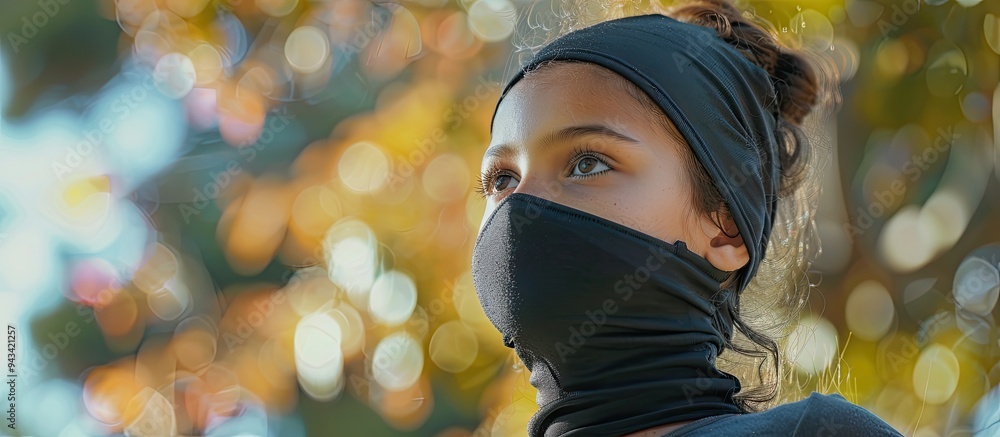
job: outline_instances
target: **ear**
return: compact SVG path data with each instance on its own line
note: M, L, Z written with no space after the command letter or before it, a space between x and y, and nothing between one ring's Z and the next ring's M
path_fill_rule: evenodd
M728 271L734 271L746 265L749 260L748 250L731 215L724 209L710 213L708 218L703 221L703 229L709 240L704 256L712 265L721 270Z

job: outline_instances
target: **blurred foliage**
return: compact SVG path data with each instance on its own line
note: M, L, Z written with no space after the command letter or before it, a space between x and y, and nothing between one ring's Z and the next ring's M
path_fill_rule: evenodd
M521 365L482 314L468 266L484 205L472 191L500 87L516 67L511 38L545 40L557 30L559 3L494 0L371 2L365 0L42 0L4 3L0 21L0 102L3 112L0 157L0 287L7 317L32 344L21 344L20 435L157 435L164 430L186 435L520 435L534 409L534 392ZM824 251L815 264L816 289L801 322L784 344L789 361L784 399L797 400L812 391L839 391L909 435L943 435L966 429L994 433L1000 421L1000 343L995 321L1000 263L997 196L1000 173L996 112L1000 63L1000 2L971 0L746 1L741 7L770 23L786 43L815 53L832 66L842 97L836 117L815 122L808 131L825 160L818 223ZM648 4L613 3L630 11Z

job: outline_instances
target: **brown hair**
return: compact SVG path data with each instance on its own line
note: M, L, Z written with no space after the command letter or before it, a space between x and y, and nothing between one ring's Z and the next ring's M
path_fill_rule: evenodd
M806 299L810 287L805 272L816 248L812 217L815 213L816 181L809 172L814 168L811 146L802 128L804 120L820 102L837 103L837 96L814 59L810 59L807 53L794 51L780 44L772 27L764 21L754 22L726 0L684 0L664 11L654 10L677 20L713 29L742 55L768 73L776 93L777 119L775 135L779 142L777 157L781 170L778 211L766 256L751 284L732 303L734 328L738 335L726 347L740 356L732 357L725 353L720 359L731 363L743 383L749 375L747 369L755 369L758 384L744 385L736 400L744 411L758 411L772 404L778 396L778 378L781 374L777 337L787 335ZM732 234L733 226L726 230L725 223L732 223L724 199L707 171L689 150L684 154L693 191L693 206L706 215L715 213L716 223L726 234ZM668 133L683 140L673 123L649 97L633 83L609 70L594 66L595 70L632 96L651 117L660 120ZM556 33L547 35L548 39L611 17L595 18L593 5L572 3L565 10L555 12L562 23L547 23L544 27ZM651 12L627 6L603 6L605 14L625 16ZM522 50L534 51L543 45L536 34L529 34L515 43ZM543 63L525 75L534 75L554 65L578 61L555 60ZM773 370L773 377L766 377L765 373ZM749 301L750 307L740 304Z
M821 87L818 75L805 55L781 46L775 38L773 29L768 29L765 22L752 23L726 0L688 0L668 10L665 14L680 21L714 29L719 37L730 44L747 59L759 66L769 74L775 91L778 114L775 133L778 140L778 160L781 170L779 199L792 199L807 173L811 149L801 125L818 101ZM750 325L742 318L737 295L733 315L734 328L752 343L747 345L736 342L727 345L731 350L748 357L759 359L757 370L760 384L743 391L737 399L745 410L752 411L776 399L778 390L776 378L770 382L764 381L764 368L770 360L776 376L780 374L779 348L776 341L770 336ZM694 205L703 213L721 212L727 214L724 199L704 167L695 158L691 152L687 156L694 188ZM785 302L791 316L797 315L808 289L802 287L797 294L793 289L788 297L803 294L791 302ZM718 220L719 227L725 231L723 220Z

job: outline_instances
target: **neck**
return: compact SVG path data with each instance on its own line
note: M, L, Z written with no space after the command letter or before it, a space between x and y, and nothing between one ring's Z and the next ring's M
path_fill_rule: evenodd
M568 433L583 432L589 435L630 435L643 436L699 419L719 414L741 413L732 397L740 388L739 381L733 376L719 370L714 366L715 348L707 343L701 346L689 347L664 353L660 347L639 348L618 351L616 361L596 365L591 361L570 364L570 360L554 369L544 360L532 359L531 382L538 390L539 411L529 421L529 434L533 436L560 436ZM569 379L572 383L560 383L556 370L562 375L577 375ZM582 374L583 367L591 369ZM653 355L658 348L662 352Z

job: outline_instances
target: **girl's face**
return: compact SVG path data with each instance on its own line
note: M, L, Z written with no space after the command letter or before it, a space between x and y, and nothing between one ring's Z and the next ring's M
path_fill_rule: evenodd
M727 237L710 215L701 213L694 207L692 187L684 153L692 153L676 129L668 129L661 120L651 119L648 111L621 86L609 77L612 73L592 64L562 62L523 79L513 86L497 109L490 146L483 156L481 181L486 205L482 226L501 200L512 193L526 193L608 219L671 243L682 239L690 250L706 259L721 270L734 271L746 264L749 258L741 237ZM723 223L733 236L736 229L731 220Z

